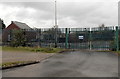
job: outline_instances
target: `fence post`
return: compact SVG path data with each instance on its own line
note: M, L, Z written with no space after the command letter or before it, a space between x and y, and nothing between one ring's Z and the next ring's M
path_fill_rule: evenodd
M119 33L118 26L116 26L115 39L116 47L116 51L119 51Z
M89 47L91 51L92 47L92 35L91 31L92 31L90 27L90 47Z
M55 28L55 48L57 48L57 42L58 44L57 37L58 28Z
M68 28L65 28L65 32L66 36L65 34L66 38L65 43L65 48L68 48Z
M38 42L40 48L41 46L41 29L38 29Z
M69 27L68 36L68 48L70 48L70 32L71 32Z

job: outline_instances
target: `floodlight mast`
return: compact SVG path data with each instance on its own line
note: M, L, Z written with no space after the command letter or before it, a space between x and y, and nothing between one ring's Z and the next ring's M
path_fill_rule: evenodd
M55 29L55 49L57 46L57 30L58 32L57 28L58 30L57 19L57 9L56 0L55 1L55 27L54 25Z
M55 1L55 28L58 28L57 21L57 9L56 0Z

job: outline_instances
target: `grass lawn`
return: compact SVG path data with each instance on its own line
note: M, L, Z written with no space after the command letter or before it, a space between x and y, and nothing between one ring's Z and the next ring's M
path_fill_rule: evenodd
M0 51L2 51L2 46L0 46Z
M57 53L63 51L65 51L65 49L57 48L48 48L34 47L12 47L4 46L3 48L2 46L2 51L16 51L20 52L18 51L31 52L37 52L50 53Z
M15 62L8 62L0 64L1 67L10 67L20 65L32 63L35 63L35 61L17 61Z
M120 57L120 51L111 51L114 53L118 54Z
M120 51L116 51L116 52L120 54Z

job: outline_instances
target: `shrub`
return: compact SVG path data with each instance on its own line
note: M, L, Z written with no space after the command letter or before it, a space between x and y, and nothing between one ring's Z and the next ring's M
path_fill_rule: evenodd
M11 46L16 47L21 46L25 46L26 40L25 36L24 31L20 30L13 30L12 33L12 38L10 44Z

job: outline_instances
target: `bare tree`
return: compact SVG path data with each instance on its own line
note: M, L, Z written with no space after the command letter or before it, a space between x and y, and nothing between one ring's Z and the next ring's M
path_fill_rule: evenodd
M99 30L104 30L105 26L105 24L101 24L100 26L99 24Z

